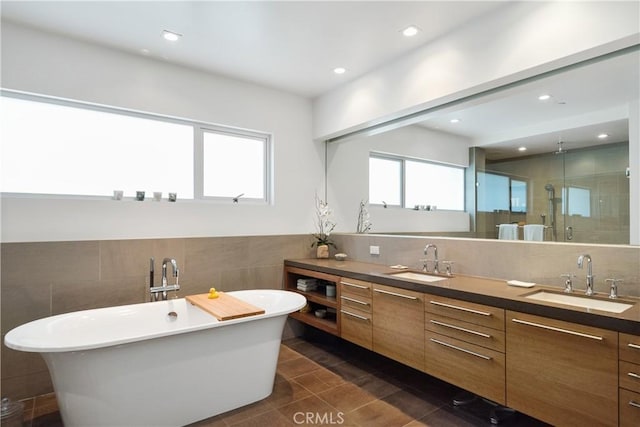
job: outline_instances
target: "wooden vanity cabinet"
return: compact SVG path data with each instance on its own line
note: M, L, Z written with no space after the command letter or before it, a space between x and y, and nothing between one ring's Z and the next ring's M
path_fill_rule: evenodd
M640 426L640 336L622 333L619 333L619 405L620 427Z
M424 370L424 294L399 288L376 284L374 283L372 288L373 322L373 350L394 360L422 371Z
M506 311L506 405L553 425L591 426L595 425L618 426L618 332L511 311Z
M340 309L341 337L344 339L359 345L370 350L373 348L372 313L372 297L371 295L372 283L348 278L342 278L339 283L340 293Z
M505 404L505 353L504 310L488 306L444 297L425 294L425 372L464 389L500 404Z

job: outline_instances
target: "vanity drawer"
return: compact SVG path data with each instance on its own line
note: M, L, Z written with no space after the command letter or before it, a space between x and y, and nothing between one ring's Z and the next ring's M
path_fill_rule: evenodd
M619 359L622 360L638 364L640 364L640 336L633 335L624 333L619 333Z
M640 393L640 365L620 360L619 363L619 387L635 392Z
M346 293L359 296L367 297L371 298L371 292L372 284L369 282L348 278L341 278L340 283L340 289L341 293Z
M505 404L505 354L429 331L425 331L425 372L438 378L498 403Z
M433 314L440 315L470 323L498 330L504 331L505 327L504 323L505 313L504 309L459 300L445 297L425 294L425 311Z
M425 329L434 332L487 348L504 353L505 349L505 332L483 326L462 321L449 317L442 316L428 312L425 312Z
M619 415L620 427L636 427L640 425L640 393L636 393L623 389L619 389Z
M372 349L372 319L371 314L372 313L346 307L343 306L340 311L341 329L341 337L344 339L359 345L370 350Z
M345 309L352 309L369 313L371 312L371 298L352 294L345 291L342 291L340 298L341 307Z

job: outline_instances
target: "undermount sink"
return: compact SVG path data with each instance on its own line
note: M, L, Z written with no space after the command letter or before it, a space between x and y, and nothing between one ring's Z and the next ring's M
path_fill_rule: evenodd
M394 277L426 282L430 283L447 280L448 277L444 277L430 274L422 272L412 271L401 271L403 272L392 273L388 273Z
M524 297L539 301L555 303L565 305L590 309L594 309L604 311L615 313L621 313L630 308L635 304L632 302L626 302L620 301L599 299L592 297L581 296L562 293L558 293L542 290L533 293Z

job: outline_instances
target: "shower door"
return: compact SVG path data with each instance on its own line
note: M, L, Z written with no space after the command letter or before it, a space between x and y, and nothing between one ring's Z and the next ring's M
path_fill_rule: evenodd
M629 180L626 176L626 169L628 165L628 144L610 144L593 149L569 151L560 155L563 171L563 182L559 209L561 216L558 226L558 240L586 243L629 243Z

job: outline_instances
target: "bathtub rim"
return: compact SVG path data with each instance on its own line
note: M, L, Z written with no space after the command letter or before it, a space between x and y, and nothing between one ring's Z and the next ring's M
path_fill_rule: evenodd
M200 308L189 303L183 298L167 301L138 303L75 311L42 318L25 323L12 329L5 335L4 343L7 347L18 351L40 353L58 353L84 351L121 345L129 343L166 337L213 328L222 327L279 316L285 316L292 312L297 311L306 305L306 298L298 293L280 289L251 289L247 290L230 291L225 293L245 300L241 297L252 294L285 294L292 300L286 307L271 309L266 308L264 314L249 316L221 321ZM33 328L42 327L46 328L46 324L54 320L89 314L99 311L118 310L143 306L147 304L163 304L167 305L173 301L183 301L188 309L198 310L209 315L211 321L168 330L161 330L156 332L141 334L134 334L117 339L111 339L103 341L94 341L88 344L67 345L53 346L48 341L46 345L38 345L31 342L27 343L21 342L20 334Z

